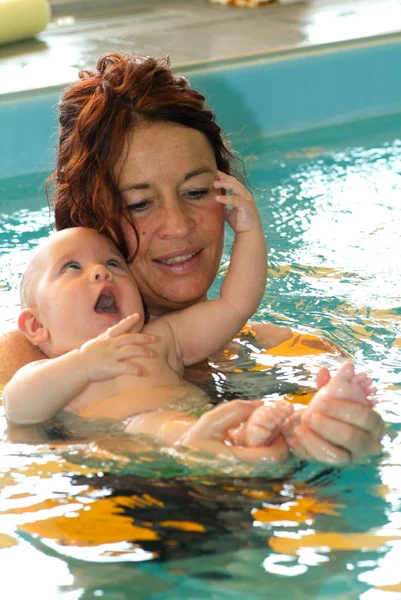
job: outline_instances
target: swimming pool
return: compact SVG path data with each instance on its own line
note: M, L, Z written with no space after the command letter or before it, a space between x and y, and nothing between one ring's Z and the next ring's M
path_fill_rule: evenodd
M112 438L55 440L7 438L2 420L3 457L0 469L0 527L1 593L8 598L26 597L34 590L43 598L172 599L299 598L395 598L401 594L401 575L397 572L401 539L399 474L401 457L398 445L401 349L399 241L401 174L401 84L398 64L400 40L390 39L302 55L238 61L236 65L215 65L214 69L193 68L187 75L205 90L228 130L239 132L232 142L246 154L250 178L262 215L270 251L271 274L258 318L320 331L347 350L359 366L365 365L380 382L380 410L389 424L384 456L349 468L338 469L293 462L285 473L244 473L242 477L216 475L216 464L187 466L179 457L160 457L150 449L131 456ZM15 144L2 155L0 187L1 306L4 330L9 328L17 312L16 286L28 250L47 234L50 222L41 184L52 160L49 138L54 130L54 92L0 106L0 127ZM282 393L311 385L310 375L321 361L334 367L338 358L328 356L277 357L256 350L252 359L241 357L241 367L255 370L218 382L222 396L246 387L251 395L265 391L271 372L283 383ZM21 152L21 142L32 123L36 134ZM336 73L336 85L327 86ZM24 575L16 576L23 563Z

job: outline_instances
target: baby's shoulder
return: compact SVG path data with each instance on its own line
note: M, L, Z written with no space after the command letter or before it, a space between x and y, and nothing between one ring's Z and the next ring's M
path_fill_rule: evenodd
M165 352L166 358L170 365L177 371L176 363L181 361L182 357L176 342L173 330L168 320L161 316L160 318L156 319L145 325L142 331L144 333L156 336L157 340L156 341L158 352Z

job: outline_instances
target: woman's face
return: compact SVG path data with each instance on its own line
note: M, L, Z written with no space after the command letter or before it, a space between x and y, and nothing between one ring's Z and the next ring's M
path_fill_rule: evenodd
M138 251L132 265L132 270L150 314L156 316L172 310L181 309L203 299L216 276L223 248L225 211L224 206L215 201L216 191L213 186L218 171L212 148L204 133L172 123L141 124L128 139L125 151L117 167L118 184L126 199L127 209L137 222L140 238ZM132 251L136 249L136 237L129 223L125 219L123 224L125 236Z

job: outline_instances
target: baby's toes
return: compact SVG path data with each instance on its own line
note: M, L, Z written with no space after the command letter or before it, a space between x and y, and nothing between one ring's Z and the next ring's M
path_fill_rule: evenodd
M353 363L348 361L348 362L343 363L331 379L331 381L335 380L339 383L340 382L351 382L355 376L355 372Z
M353 364L349 362L342 365L329 381L327 385L320 389L315 396L313 402L314 406L322 394L324 397L331 396L337 398L362 403L366 403L366 395L356 377Z
M243 422L237 427L229 429L227 433L227 438L233 445L238 446L246 446L246 436L245 423Z
M293 411L293 407L290 403L283 401L273 401L272 403L266 404L256 409L244 426L245 444L248 446L268 445L272 443L280 432L283 424Z
M377 389L373 384L373 379L369 377L368 377L366 373L359 373L355 375L354 379L358 384L359 385L366 396L376 393Z

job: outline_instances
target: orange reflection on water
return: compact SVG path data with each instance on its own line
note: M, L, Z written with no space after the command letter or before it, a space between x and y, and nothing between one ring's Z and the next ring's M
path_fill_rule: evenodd
M118 497L104 498L82 505L80 509L73 512L21 525L19 529L30 534L35 534L41 537L56 540L60 545L81 546L94 546L119 542L132 541L147 541L160 539L157 533L150 528L140 527L135 525L132 518L123 514L124 506L135 506L135 496L132 497Z
M267 505L252 511L252 516L255 521L267 523L285 521L290 521L296 523L303 523L309 521L317 514L323 514L335 516L340 515L336 509L342 508L342 505L326 502L322 502L310 497L303 497L278 505Z

